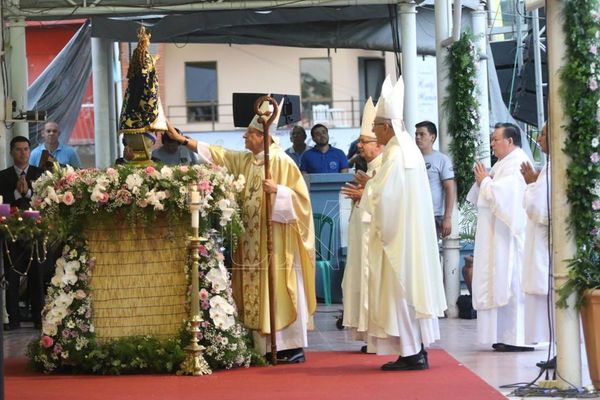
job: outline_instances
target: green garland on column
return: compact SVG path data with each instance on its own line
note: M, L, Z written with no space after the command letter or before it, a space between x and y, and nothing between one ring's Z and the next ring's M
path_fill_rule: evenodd
M477 50L473 40L473 35L469 32L464 32L458 41L450 46L447 61L449 69L448 75L449 81L447 90L448 94L444 102L444 107L448 117L448 132L452 139L450 150L453 162L455 178L457 185L457 198L459 204L463 204L467 194L474 181L473 168L476 158L479 141L478 137L479 131L479 104L477 100L477 79L476 75L479 59Z
M565 0L564 17L564 31L566 39L566 64L561 73L561 93L565 106L565 112L568 122L564 127L568 133L564 150L571 158L567 171L568 182L567 197L572 209L569 218L570 232L574 237L576 245L576 255L570 263L569 280L559 291L560 296L559 305L566 306L566 298L574 291L577 295L577 306L581 305L583 291L587 289L600 288L600 151L599 147L600 141L600 60L598 53L600 46L600 2L596 0Z

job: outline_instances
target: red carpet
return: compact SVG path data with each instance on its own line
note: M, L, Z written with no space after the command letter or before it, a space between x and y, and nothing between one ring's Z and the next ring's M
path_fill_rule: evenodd
M79 375L43 375L26 371L26 359L5 359L5 391L7 399L32 400L67 400L71 399L102 400L159 400L192 398L199 399L284 399L288 400L299 399L408 399L483 400L504 399L506 398L442 350L429 350L430 369L425 371L393 372L379 371L380 365L396 358L345 352L307 352L307 363L272 367L257 367L216 372L209 376L197 377L183 377L164 375L99 376Z

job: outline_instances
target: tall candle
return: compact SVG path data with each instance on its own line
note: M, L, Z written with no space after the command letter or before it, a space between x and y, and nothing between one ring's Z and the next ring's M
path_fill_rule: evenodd
M193 208L191 211L191 215L192 219L191 220L191 224L192 228L199 228L199 209L197 208Z
M39 211L33 210L31 208L28 210L26 210L22 212L23 217L34 219L38 219L40 216L40 215Z
M0 195L0 204L3 203L3 197L4 196Z
M0 216L4 216L6 217L10 216L10 204L0 204Z
M193 186L192 189L190 198L190 202L193 204L199 204L200 202L200 194L197 190L196 186Z

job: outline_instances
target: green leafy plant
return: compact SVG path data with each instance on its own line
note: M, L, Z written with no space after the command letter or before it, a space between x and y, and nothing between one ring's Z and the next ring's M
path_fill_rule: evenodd
M565 2L564 23L563 27L566 39L566 64L560 74L562 83L561 93L565 106L565 113L569 121L564 127L568 133L564 150L571 158L567 171L568 182L567 197L571 207L569 219L569 232L574 238L576 245L576 256L569 263L569 278L566 284L559 289L559 306L566 307L566 298L573 293L577 293L577 306L582 305L582 297L585 290L600 288L600 148L600 91L598 87L600 82L600 68L598 54L600 47L600 2L596 0L570 0Z
M471 33L465 32L457 42L453 43L449 50L447 61L449 69L448 76L449 84L447 90L448 94L444 102L444 107L448 117L448 131L452 139L450 150L453 162L455 178L457 185L457 198L459 205L463 203L474 180L473 169L479 143L479 115L478 110L476 73L479 56Z

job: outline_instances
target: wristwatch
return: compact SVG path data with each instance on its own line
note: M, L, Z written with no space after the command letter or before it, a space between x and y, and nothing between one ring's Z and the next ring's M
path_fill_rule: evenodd
M186 147L189 142L189 138L188 137L184 137L185 139L184 141L179 144Z

